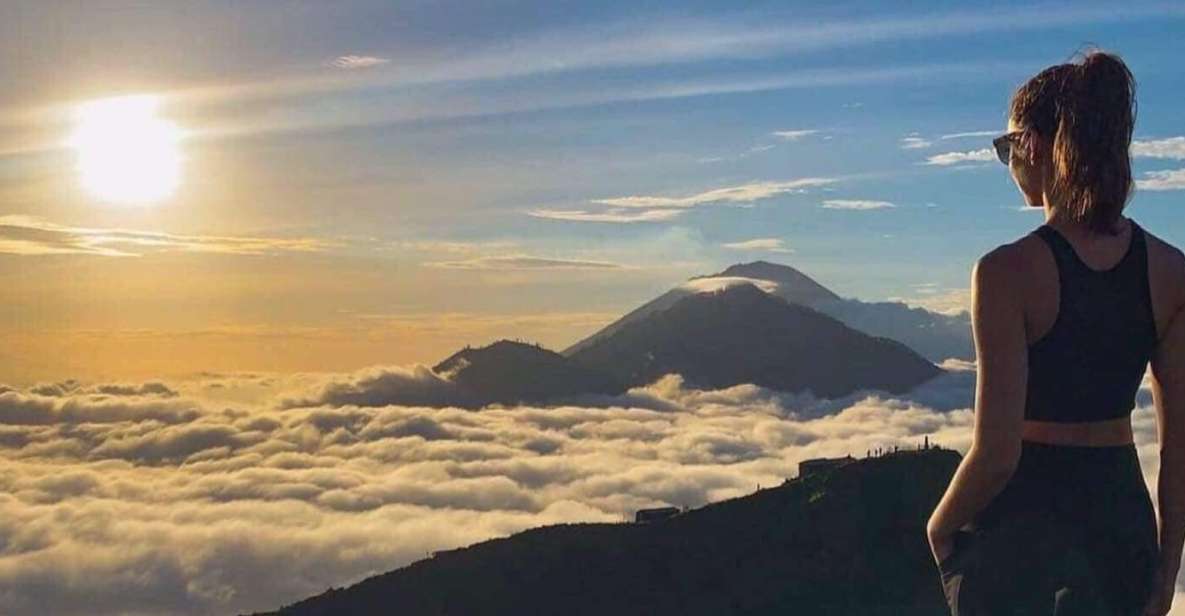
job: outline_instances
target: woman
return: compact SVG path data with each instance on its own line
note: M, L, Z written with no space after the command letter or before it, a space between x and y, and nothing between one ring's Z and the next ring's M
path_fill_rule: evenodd
M1129 150L1134 120L1134 81L1124 62L1114 55L1091 50L1078 61L1049 67L1021 86L1012 97L1007 132L993 143L1029 206L1043 208L1046 222L1028 235L983 255L973 267L973 323L978 369L973 442L926 527L951 614L1124 614L1162 616L1169 610L1185 540L1185 255L1122 214L1132 186ZM1160 445L1157 516L1141 472L1130 421L1135 395L1150 363Z

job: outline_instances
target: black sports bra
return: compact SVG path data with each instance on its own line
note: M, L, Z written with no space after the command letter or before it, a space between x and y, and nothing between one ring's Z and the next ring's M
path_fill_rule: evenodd
M1046 223L1033 231L1048 244L1056 262L1059 282L1059 305L1055 323L1047 333L1028 347L1028 376L1024 419L1069 423L1097 421L1128 416L1135 406L1135 396L1157 343L1157 335L1150 294L1145 237L1142 227L1130 220L1132 231L1128 249L1121 261L1108 270L1094 270L1083 262L1063 235Z

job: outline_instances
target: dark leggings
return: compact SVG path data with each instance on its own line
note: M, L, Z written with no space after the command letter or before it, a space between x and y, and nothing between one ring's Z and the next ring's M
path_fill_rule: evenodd
M1018 468L1004 489L969 523L956 533L953 550L938 566L945 595L953 616L1013 614L1018 615L1140 615L1152 590L1152 576L1159 550L1155 514L1141 471L1134 444L1104 447L1066 446L1022 441L1022 453Z

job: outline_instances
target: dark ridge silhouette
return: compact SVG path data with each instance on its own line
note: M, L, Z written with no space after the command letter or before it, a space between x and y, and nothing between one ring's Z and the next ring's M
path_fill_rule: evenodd
M926 520L946 488L961 458L956 451L928 446L863 458L840 458L810 465L808 472L774 487L644 522L563 524L540 527L462 548L435 552L431 557L343 588L335 588L260 616L399 615L414 616L553 614L578 615L827 615L942 616L948 613L924 530Z
M539 402L582 394L616 395L624 392L627 388L609 373L578 363L555 352L537 345L507 340L500 340L484 347L462 349L434 366L433 371L448 378L466 393L483 405L497 403L508 405Z
M932 362L940 362L946 358L974 359L974 348L969 314L965 311L956 315L943 314L897 302L866 302L853 298L841 297L800 271L788 265L759 260L753 262L734 264L715 274L691 277L684 285L674 288L631 311L609 325L563 350L562 355L571 356L595 342L616 332L627 324L668 308L683 298L698 293L689 283L706 282L712 279L750 279L775 283L769 292L790 302L813 308L869 335L891 338L908 346Z
M648 383L668 373L678 373L693 387L713 389L748 383L788 392L810 391L818 397L836 398L867 387L900 394L944 372L903 344L888 338L869 336L811 308L788 302L745 282L718 291L697 293L684 297L670 307L628 324L572 354L572 360L611 374L631 387Z

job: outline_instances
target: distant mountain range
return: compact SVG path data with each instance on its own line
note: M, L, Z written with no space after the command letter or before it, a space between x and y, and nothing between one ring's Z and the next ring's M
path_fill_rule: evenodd
M717 274L696 277L650 301L559 354L535 344L504 340L479 348L466 347L434 366L431 370L460 391L450 403L477 409L485 405L560 402L590 395L616 395L674 372L690 387L713 389L748 383L791 393L809 392L818 397L837 398L865 388L902 394L944 372L927 357L960 356L969 342L964 321L895 303L866 303L840 297L792 267L761 261L734 265ZM929 351L929 356L916 350L910 342Z
M962 457L956 451L932 448L896 452L877 457L827 460L831 464L779 485L649 522L561 524L539 527L457 549L438 551L431 557L343 588L335 588L261 616L400 615L465 616L524 614L687 616L732 614L754 616L797 614L827 615L942 616L948 613L923 526L946 488Z

